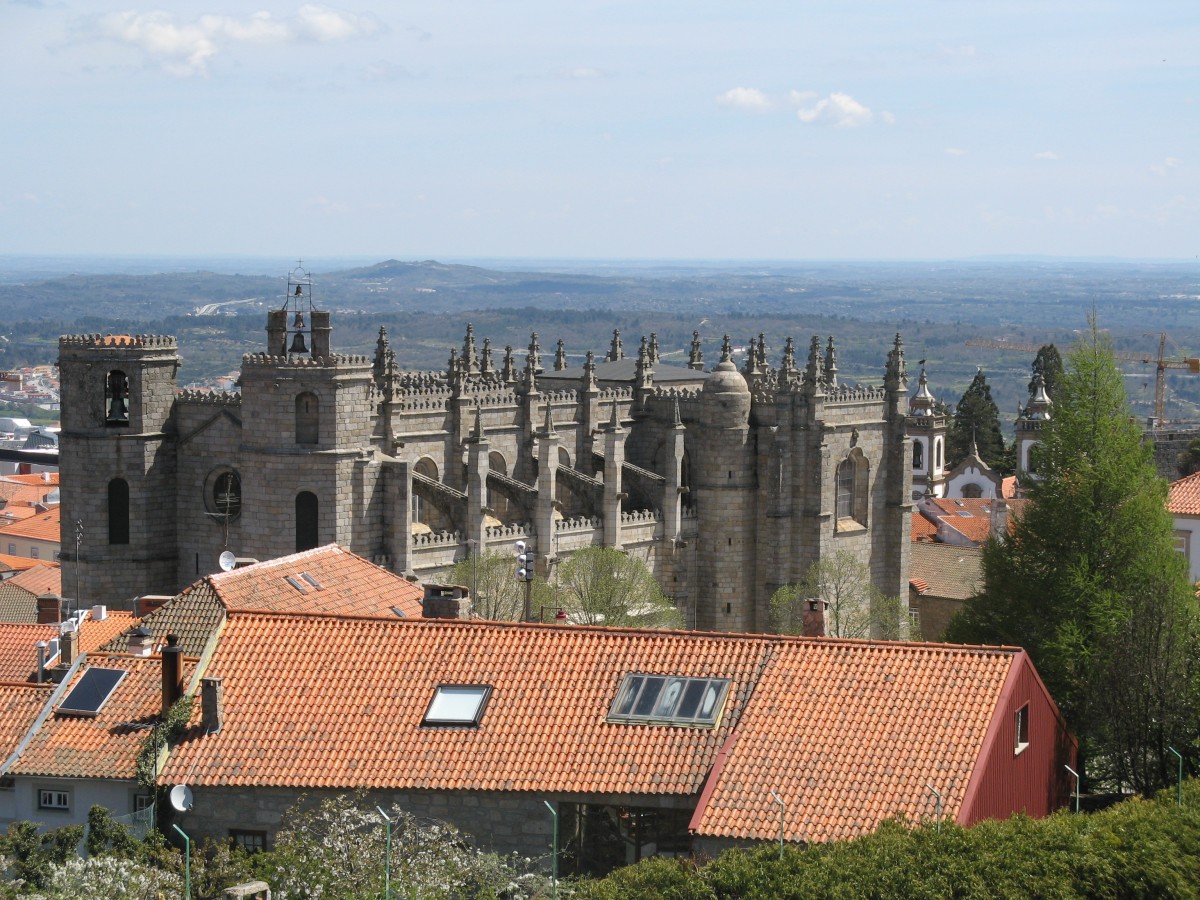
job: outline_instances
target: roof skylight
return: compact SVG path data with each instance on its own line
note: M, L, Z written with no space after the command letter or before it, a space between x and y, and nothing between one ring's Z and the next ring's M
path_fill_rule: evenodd
M711 726L716 724L722 711L730 683L729 679L630 674L625 678L608 715L608 721L650 724Z
M422 721L422 726L478 726L492 690L490 685L439 685Z

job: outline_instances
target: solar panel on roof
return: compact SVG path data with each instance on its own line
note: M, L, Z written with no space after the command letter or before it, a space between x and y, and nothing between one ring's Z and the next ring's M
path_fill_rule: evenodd
M59 714L84 716L96 716L113 691L127 673L126 670L93 667L86 670L58 708Z

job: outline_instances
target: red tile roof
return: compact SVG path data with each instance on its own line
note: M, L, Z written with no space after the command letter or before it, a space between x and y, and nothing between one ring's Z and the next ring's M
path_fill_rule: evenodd
M210 583L222 605L229 611L299 612L338 615L394 616L393 607L399 607L407 617L420 617L423 591L420 587L334 544L206 577L205 581Z
M57 506L47 511L28 518L0 528L0 536L6 535L23 537L29 539L56 542L60 542L60 510Z
M59 473L53 470L41 473L13 474L0 477L0 497L5 496L3 486L8 484L27 485L40 485L59 486Z
M923 515L916 511L911 518L911 541L916 542L926 541L927 542L936 540L937 530L937 526Z
M0 554L0 571L22 571L38 565L46 564L46 561L36 560L29 557L19 556L7 554Z
M164 783L186 778L190 784L414 788L665 794L693 794L700 789L716 752L743 705L772 640L767 638L500 623L232 614L206 674L224 678L225 722L221 733L201 737L198 730L175 750L163 775ZM665 727L608 723L604 720L623 677L630 672L729 677L733 680L722 721L717 728ZM468 730L420 726L438 684L487 684L494 688L479 728Z
M162 711L161 657L134 657L112 654L89 654L84 664L61 696L65 699L71 688L89 667L125 669L129 674L121 681L95 717L53 714L39 729L10 770L12 774L55 777L124 779L136 779L136 759L150 725ZM185 660L185 678L195 663Z
M36 678L37 666L37 643L41 641L50 641L59 637L59 628L57 624L37 624L5 622L0 624L0 681L9 682L30 682Z
M43 562L15 575L3 583L23 588L35 596L47 593L59 594L61 590L61 569L58 563Z
M139 620L132 612L115 610L108 610L105 620L98 620L93 616L89 616L83 623L80 640L80 651L90 653L101 648L119 634L137 625Z
M1171 483L1169 490L1167 508L1170 513L1177 515L1200 515L1200 472Z
M1020 650L943 645L809 640L779 642L740 721L727 762L717 770L691 825L697 833L728 838L763 839L780 812L770 793L775 790L785 804L785 833L788 840L825 841L854 837L874 830L884 819L901 814L913 822L935 815L934 799L925 785L931 784L943 794L943 815L952 822L958 815L1004 685Z
M931 815L926 782L942 791L948 818L958 813L1009 672L1021 650L943 645L432 620L397 620L233 613L206 674L223 678L226 715L221 733L201 734L198 704L190 733L173 753L160 782L202 785L508 791L622 796L664 794L701 799L692 826L701 834L732 837L770 838L778 818L769 791L777 791L797 816L786 825L790 840L825 840L861 834L891 815ZM721 720L712 728L612 723L605 719L624 677L632 672L730 678L732 683ZM420 725L435 690L441 684L485 684L493 689L478 728L430 728Z
M0 684L0 764L7 759L27 733L46 703L54 688L53 684L37 685L4 682Z

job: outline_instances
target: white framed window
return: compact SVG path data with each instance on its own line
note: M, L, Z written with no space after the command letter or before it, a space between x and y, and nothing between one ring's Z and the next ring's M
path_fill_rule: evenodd
M58 789L38 789L38 809L43 810L69 811L71 807L70 791Z
M30 557L34 559L39 559L39 548L36 546L31 546L30 551Z
M133 796L133 813L139 813L151 809L154 805L154 798L152 794L140 793Z
M654 675L633 673L625 677L609 712L608 721L641 724L711 726L716 725L722 711L730 683L730 679Z
M1017 710L1015 714L1015 738L1014 755L1022 753L1029 745L1029 706L1028 703Z
M438 685L421 724L425 726L450 726L467 727L478 726L492 690L491 685Z

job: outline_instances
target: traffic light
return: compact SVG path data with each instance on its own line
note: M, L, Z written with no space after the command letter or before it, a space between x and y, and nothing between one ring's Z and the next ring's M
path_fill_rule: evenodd
M516 558L516 576L519 581L533 581L535 573L535 555L532 548L527 547L526 541L520 541L515 542Z

